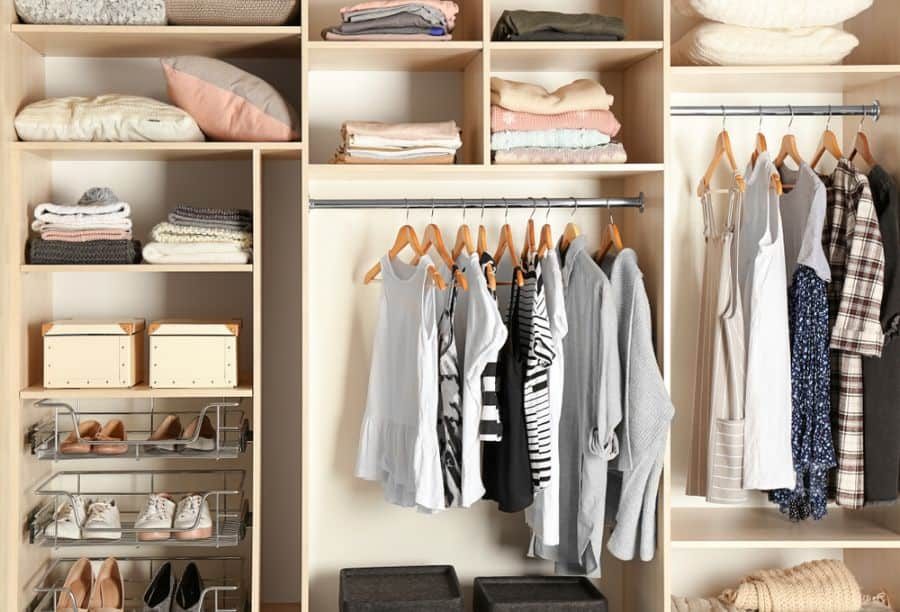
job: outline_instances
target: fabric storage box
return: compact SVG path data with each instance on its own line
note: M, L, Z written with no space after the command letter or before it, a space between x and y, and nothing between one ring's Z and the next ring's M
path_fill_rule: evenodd
M474 582L474 612L608 612L607 600L591 581L583 577L560 577L502 577L476 578Z
M150 323L148 330L150 345L150 387L155 388L235 388L238 383L238 338L241 326L241 320L222 321L158 321Z
M43 323L42 328L44 361L43 376L45 388L129 388L142 381L143 369L145 320L141 319L128 319L117 321L62 320Z
M340 612L420 612L426 610L430 612L462 612L464 608L462 595L456 572L452 566L413 566L409 567L387 567L342 569L340 575Z

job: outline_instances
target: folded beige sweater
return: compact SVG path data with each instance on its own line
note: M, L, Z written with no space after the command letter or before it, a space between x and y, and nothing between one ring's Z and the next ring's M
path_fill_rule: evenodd
M721 596L722 601L734 604L737 608L763 612L844 612L858 610L863 606L863 597L856 579L844 563L838 560L826 559L804 563L789 569L761 570L746 577L736 589L723 592Z
M342 134L344 143L352 143L357 136L378 137L385 139L396 139L406 141L413 141L450 140L459 141L459 129L455 121L450 121L426 123L390 123L355 121L346 121L342 126Z
M579 79L550 92L539 85L506 80L496 77L491 77L491 103L511 111L548 115L574 111L597 110L609 110L614 101L613 96L609 95L601 84L590 79Z

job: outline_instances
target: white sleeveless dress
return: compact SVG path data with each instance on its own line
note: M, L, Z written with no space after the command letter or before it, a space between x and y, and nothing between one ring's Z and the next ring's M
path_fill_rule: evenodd
M416 267L386 256L381 259L383 288L373 350L367 401L361 431L356 470L357 477L382 483L387 502L406 507L418 506L426 511L444 509L444 492L437 437L438 394L437 347L435 292L428 279L428 267L434 264L428 256L423 256Z

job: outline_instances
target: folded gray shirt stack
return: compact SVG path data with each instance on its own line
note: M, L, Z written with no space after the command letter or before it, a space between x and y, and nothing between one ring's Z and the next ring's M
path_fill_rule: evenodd
M212 228L248 232L252 231L253 221L251 211L242 209L221 209L203 208L180 205L168 214L168 222L174 225Z

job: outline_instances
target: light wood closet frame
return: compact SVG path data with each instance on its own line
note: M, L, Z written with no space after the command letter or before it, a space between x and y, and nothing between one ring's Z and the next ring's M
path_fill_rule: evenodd
M895 176L900 168L900 6L892 0L876 0L872 9L844 26L861 38L861 45L841 66L731 67L671 66L671 45L693 22L675 15L668 0L462 0L459 27L452 43L327 43L318 32L335 21L342 0L304 0L300 28L48 27L17 25L10 0L2 8L2 123L3 243L0 386L7 411L0 460L5 511L0 542L0 606L19 611L31 597L22 580L44 560L23 538L23 521L32 501L26 495L37 478L21 444L28 401L43 394L30 376L41 358L31 326L49 315L47 277L66 268L32 269L21 264L27 206L47 198L54 160L241 159L250 165L255 213L263 204L263 168L269 159L299 160L301 260L295 268L302 291L301 326L301 430L299 575L301 603L270 606L260 588L260 572L277 572L281 560L267 555L261 541L261 372L264 360L279 359L261 347L262 306L278 289L262 284L260 248L255 255L252 273L253 382L236 393L252 396L255 438L252 455L254 524L250 559L253 609L333 611L340 566L454 562L469 596L473 575L549 572L550 566L522 559L528 538L520 517L502 517L488 504L431 518L386 506L375 486L353 480L352 473L378 287L362 288L361 273L384 249L404 214L308 210L309 197L461 197L646 195L647 210L615 212L627 244L638 250L653 309L658 354L678 410L658 501L658 548L654 561L623 563L605 557L601 586L616 610L668 612L670 594L712 594L754 569L826 556L843 557L868 591L885 590L900 601L900 508L886 507L851 513L835 509L819 524L790 525L769 505L758 502L739 507L715 507L683 497L683 471L691 409L700 229L692 188L711 147L718 120L668 119L669 104L766 103L867 103L878 97L884 115L872 132L875 156ZM43 97L43 56L150 57L179 53L295 58L300 68L301 144L223 143L177 144L17 143L11 120L24 103ZM490 165L489 80L491 73L558 85L577 74L599 77L616 97L629 163L605 166L494 166ZM409 81L438 72L459 86L448 106L464 131L460 165L445 167L351 167L326 164L342 119L394 119L366 114L368 97L340 76L382 71L405 74ZM489 36L500 11L509 8L607 12L625 16L630 35L621 43L493 43ZM589 235L598 236L607 212L578 211L578 220ZM355 95L353 116L337 116L328 101ZM730 124L733 138L755 131L755 121ZM439 211L435 220L454 228L460 213ZM844 146L851 142L856 119L842 121ZM504 213L491 211L485 223L497 228ZM562 224L570 212L553 211L554 227ZM516 212L509 221L521 226L529 212ZM822 128L808 130L804 152ZM425 108L416 119L440 119ZM773 122L771 143L784 126ZM316 88L337 79L333 91ZM413 212L413 222L425 224L424 215ZM184 272L172 266L158 273Z

